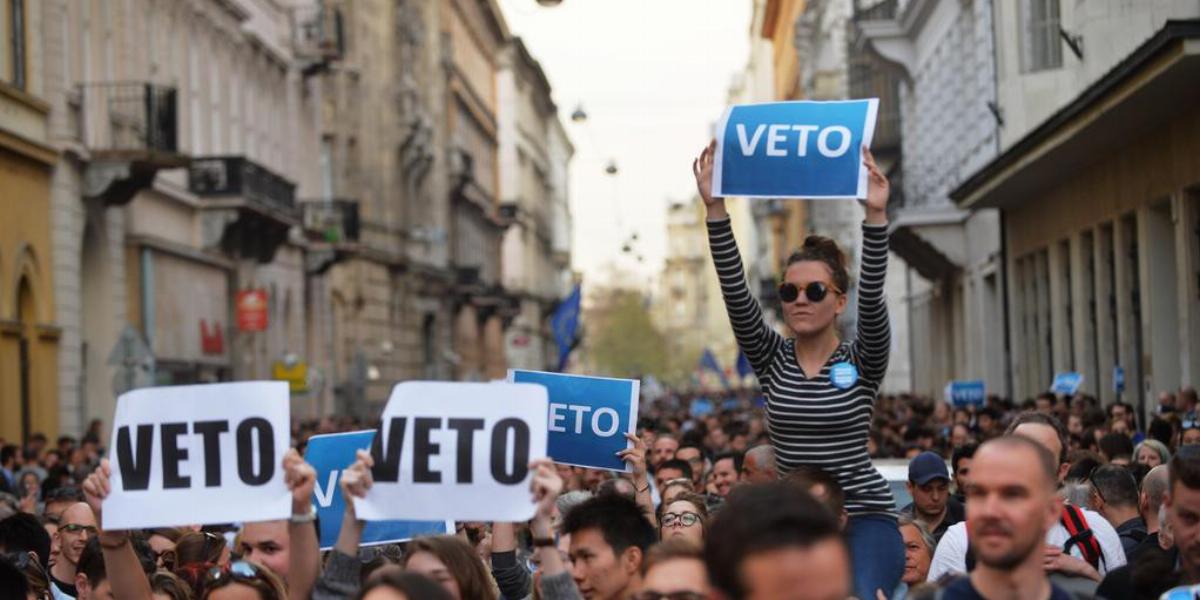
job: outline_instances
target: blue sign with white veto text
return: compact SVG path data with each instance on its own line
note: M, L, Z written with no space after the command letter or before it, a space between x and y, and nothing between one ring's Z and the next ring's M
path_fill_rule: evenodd
M1083 374L1076 372L1064 372L1056 374L1050 388L1051 393L1063 395L1074 395L1078 390L1083 380Z
M877 115L878 99L822 102L806 101L737 105L727 109L717 129L718 145L714 160L713 195L721 197L810 198L865 198L867 191L867 170L863 164L862 147L871 145Z
M532 383L542 385L547 388L549 400L548 443L547 449L550 458L557 463L619 471L629 471L628 465L615 454L631 446L624 433L636 433L640 381L521 370L510 370L508 380L515 383Z
M353 432L313 436L309 439L305 453L305 460L313 466L316 472L316 482L313 499L319 520L319 543L321 550L329 550L335 545L342 524L345 502L340 489L341 472L354 463L356 450L368 450L374 438L375 430ZM453 523L444 521L369 521L365 524L360 545L366 546L400 542L424 535L438 535L455 533Z
M969 381L953 381L949 383L947 394L949 402L956 407L962 407L973 406L980 407L985 404L986 396L985 382L981 380L971 380Z

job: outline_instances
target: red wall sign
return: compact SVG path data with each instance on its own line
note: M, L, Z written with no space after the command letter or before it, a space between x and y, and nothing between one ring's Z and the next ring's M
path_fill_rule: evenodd
M265 290L246 290L238 292L236 299L236 315L238 330L244 332L256 332L265 331L268 326L268 317L267 294Z

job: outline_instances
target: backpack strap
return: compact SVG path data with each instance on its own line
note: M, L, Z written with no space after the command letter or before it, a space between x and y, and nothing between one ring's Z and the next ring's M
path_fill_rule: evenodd
M1078 545L1086 561L1099 571L1101 564L1104 560L1102 550L1097 539L1088 525L1085 517L1080 509L1071 505L1064 505L1060 521L1067 530L1070 538L1063 544L1063 551L1069 553L1073 546Z

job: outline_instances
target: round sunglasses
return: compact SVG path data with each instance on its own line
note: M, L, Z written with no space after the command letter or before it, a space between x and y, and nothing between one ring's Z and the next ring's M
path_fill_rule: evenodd
M819 281L814 281L806 285L803 289L804 294L809 301L815 303L822 302L830 291L837 293L842 293L835 287L831 286ZM778 293L780 300L784 302L794 302L799 298L800 288L793 283L785 282L779 286Z

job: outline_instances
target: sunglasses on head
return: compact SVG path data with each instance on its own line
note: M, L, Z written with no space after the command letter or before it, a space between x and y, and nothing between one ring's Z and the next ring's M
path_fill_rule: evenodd
M823 301L829 292L841 293L841 291L834 287L818 281L814 281L806 285L803 289L804 294L809 301L815 303ZM793 283L785 282L779 286L778 293L780 300L784 302L794 302L799 298L800 288Z
M203 586L206 591L222 587L234 582L248 584L262 591L269 587L269 581L265 576L261 568L250 562L242 560L238 560L230 563L227 567L223 566L214 566L207 571Z

